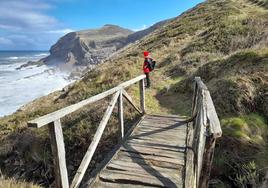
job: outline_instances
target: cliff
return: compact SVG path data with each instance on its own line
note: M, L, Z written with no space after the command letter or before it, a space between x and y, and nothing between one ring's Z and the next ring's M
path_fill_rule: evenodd
M73 32L69 33L58 40L57 43L52 46L50 50L50 55L42 60L42 62L48 65L55 65L72 70L72 68L76 66L89 67L92 65L95 65L102 62L102 60L127 44L126 37L133 32L127 29L122 28L118 26L112 25L106 25L99 29L81 30L83 31Z
M75 71L83 70L86 68L93 68L97 64L101 63L107 58L120 49L142 38L152 32L166 23L168 21L162 21L144 30L136 32L113 25L108 24L99 29L92 29L73 32L67 34L61 38L51 47L49 56L39 61L39 63L43 63L48 65L57 66L64 70Z

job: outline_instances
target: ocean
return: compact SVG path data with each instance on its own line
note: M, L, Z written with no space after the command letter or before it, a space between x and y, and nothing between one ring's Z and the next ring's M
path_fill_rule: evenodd
M17 70L17 68L29 61L36 61L50 54L44 51L0 51L0 117L11 114L22 106L35 99L46 95L56 90L61 89L73 81L68 80L68 74L60 71L54 68L49 67L45 65L37 67L38 66L32 66L24 68Z

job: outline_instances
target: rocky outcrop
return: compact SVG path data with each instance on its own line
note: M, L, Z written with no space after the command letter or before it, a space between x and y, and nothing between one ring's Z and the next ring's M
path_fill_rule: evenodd
M121 48L127 44L127 36L133 32L130 30L122 28L118 26L110 25L106 25L99 29L81 30L83 31L73 32L69 33L58 40L58 42L51 47L49 56L40 61L48 65L55 65L61 68L73 70L74 67L89 67L96 64L101 63L103 59L104 59L117 50Z
M56 44L51 47L49 56L41 60L37 63L56 66L64 70L68 70L73 73L77 73L87 68L93 68L95 65L100 63L104 60L123 47L140 39L154 31L164 25L168 20L162 21L144 30L136 32L113 25L104 25L101 29L96 29L84 30L76 32L72 32L67 34L58 40Z

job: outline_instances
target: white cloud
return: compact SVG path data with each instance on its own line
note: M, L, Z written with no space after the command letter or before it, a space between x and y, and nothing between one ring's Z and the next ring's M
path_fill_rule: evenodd
M46 4L37 3L33 5L34 4L29 4L28 0L22 2L18 2L10 0L12 1L8 2L0 2L0 25L2 25L2 29L10 29L16 27L17 29L24 30L28 29L32 30L36 30L43 29L47 27L51 27L56 26L57 22L58 21L54 18L43 13L41 8L40 10L40 6L44 8ZM48 4L47 7L49 6Z
M0 37L0 45L12 45L13 43L11 40L6 38Z
M59 0L0 0L0 49L20 50L47 49L60 37L65 34L73 31L72 29L64 27L64 24L60 23L56 18L48 14L47 11L54 8L53 3Z
M7 30L11 30L16 31L20 29L20 28L17 27L13 25L4 24L0 24L0 29Z
M131 29L136 32L139 31L143 30L148 28L148 26L144 24L141 28L135 29Z
M74 30L67 28L65 29L57 30L53 30L47 32L49 33L56 34L66 34L74 31Z

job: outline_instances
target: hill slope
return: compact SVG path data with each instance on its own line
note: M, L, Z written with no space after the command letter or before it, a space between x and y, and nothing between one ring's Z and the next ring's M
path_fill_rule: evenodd
M48 65L55 65L59 67L64 70L74 71L74 72L83 70L87 68L94 68L96 64L100 63L117 51L125 46L138 40L165 24L168 20L157 23L146 29L140 31L134 32L130 30L122 28L118 26L108 24L98 29L92 29L69 33L59 39L56 44L51 47L49 56L41 60L37 63L44 63Z
M247 0L209 0L173 19L135 43L128 46L110 58L102 65L86 73L81 80L68 88L35 101L14 114L0 120L1 137L0 152L0 166L5 175L20 177L47 185L53 181L51 173L51 161L46 130L35 131L25 128L26 121L89 97L114 86L123 81L141 74L142 50L149 50L157 61L158 68L152 73L153 81L153 88L147 91L146 101L149 113L153 112L181 114L189 115L191 95L191 85L193 76L201 76L209 88L222 121L224 136L218 143L213 173L214 183L223 184L227 187L234 186L238 187L247 186L254 186L261 181L264 173L263 167L268 166L267 153L267 117L268 49L268 10ZM78 165L83 153L86 149L96 128L101 113L104 109L105 102L102 102L73 114L62 121L65 126L64 132L67 151L68 170L71 178ZM117 131L116 118L114 118L106 132L89 171L93 169L96 163L103 158L103 154L115 143ZM128 91L137 96L137 88L135 87ZM128 112L126 117L130 122L134 117ZM123 63L128 65L128 69L120 70ZM42 144L46 149L37 147Z
M42 60L44 64L53 65L58 65L63 66L70 69L75 66L82 66L84 67L97 64L114 52L127 44L126 37L133 32L129 30L113 25L106 25L99 29L83 30L84 31L73 32L69 33L58 40L57 43L52 46L50 50L50 55Z

